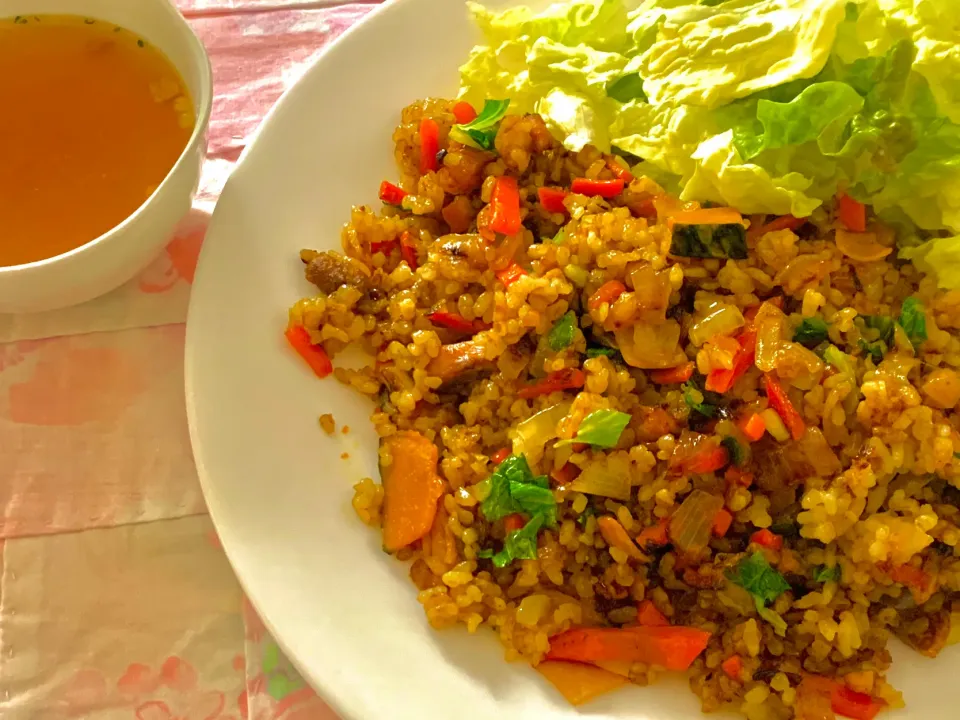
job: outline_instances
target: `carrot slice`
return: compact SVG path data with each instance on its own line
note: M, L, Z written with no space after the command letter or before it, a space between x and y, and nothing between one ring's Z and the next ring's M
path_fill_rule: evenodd
M508 266L503 269L496 272L496 275L505 287L509 287L519 279L527 274L525 270L515 262L511 262Z
M729 369L719 369L713 370L708 374L705 384L705 389L712 392L723 393L727 392L754 364L757 332L752 329L746 329L738 337L739 348L733 357L733 367Z
M497 178L494 182L489 205L491 216L488 227L495 232L507 235L512 235L518 233L522 227L520 213L520 196L516 177L502 176Z
M768 529L764 528L752 534L750 540L751 542L773 550L780 550L783 546L783 537L772 532Z
M670 625L669 621L650 599L646 599L641 602L638 607L638 612L637 621L641 626L652 627L664 627Z
M426 535L431 530L437 511L437 502L443 491L443 483L437 472L438 452L436 445L417 431L402 431L383 440L391 457L390 464L381 468L381 478L384 492L382 533L385 549L392 552L407 546Z
M669 521L666 519L662 519L657 523L659 524L643 529L636 539L638 545L643 548L650 546L662 546L668 544L668 527Z
M628 682L627 678L594 666L571 662L551 661L543 661L536 668L573 706L579 706L600 695L619 688Z
M711 633L696 628L676 626L660 627L644 627L614 628L574 628L550 638L550 649L547 655L547 660L569 660L578 662L615 661L641 662L658 665L669 670L686 671L707 646Z
M300 325L288 327L284 334L290 344L307 363L319 378L325 378L334 370L329 357L322 346L313 344L306 328Z
M712 529L713 534L718 537L724 537L731 527L733 518L732 514L724 508L720 509L714 519Z
M511 452L510 448L502 448L495 452L490 458L491 462L492 462L496 465L498 465L510 456Z
M419 129L420 141L420 149L419 170L421 175L425 174L430 171L438 170L439 164L436 156L439 150L439 127L435 120L426 117L421 120Z
M528 399L558 391L583 388L586 378L583 370L567 368L562 370L549 373L546 378L538 382L520 389L517 394L519 398Z
M504 529L506 533L509 533L521 529L526 525L527 519L522 513L515 513L504 517Z
M766 429L764 420L759 413L753 413L742 420L738 425L741 430L744 434L751 442L755 442L761 439L764 434Z
M650 372L650 377L653 382L660 385L669 384L680 384L686 382L692 377L695 366L694 362L690 361L674 368L661 370L657 370Z
M866 231L866 206L844 193L838 196L837 201L837 208L838 216L842 224L849 230L853 232L862 233Z
M617 280L610 280L605 283L595 292L590 297L588 301L588 307L591 309L599 308L602 304L607 303L611 304L622 294L627 290L626 286L621 282Z
M758 239L768 233L783 230L796 230L803 226L808 220L808 218L798 218L791 215L784 215L764 224L751 227L747 232L747 238L749 242Z
M743 663L741 657L737 654L732 655L721 663L722 670L732 679L739 681L741 680L743 669Z
M584 178L577 178L572 182L571 191L576 194L581 194L587 196L597 196L609 199L618 195L623 191L625 184L624 179L608 180L604 181L598 180L591 180Z

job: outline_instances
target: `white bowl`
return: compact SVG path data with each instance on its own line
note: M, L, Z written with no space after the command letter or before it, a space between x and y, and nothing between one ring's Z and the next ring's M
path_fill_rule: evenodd
M186 363L187 399L193 446L207 503L230 559L248 595L289 657L344 717L359 720L554 720L585 715L598 719L703 720L697 699L679 677L646 688L626 687L576 710L526 664L507 664L493 633L483 628L472 636L461 628L437 633L428 626L406 566L381 552L379 533L362 525L350 507L351 486L364 476L376 478L376 437L368 420L372 405L334 380L319 381L283 341L287 306L311 291L296 253L303 247L335 248L352 204L376 203L380 180L397 178L390 136L403 106L428 95L450 96L457 90L457 68L476 39L463 4L454 0L401 0L383 6L329 49L271 113L225 188L203 246L188 321ZM934 662L900 648L890 680L907 694L908 710L881 716L886 720L956 718L960 648L949 648ZM318 428L317 415L330 411L351 433L329 437Z
M0 314L49 310L84 302L116 288L148 265L162 250L171 237L178 221L189 211L195 193L206 148L206 133L212 104L212 79L209 61L203 46L190 27L169 0L0 0L0 18L22 15L66 14L86 16L114 23L134 32L164 52L178 70L193 97L196 124L189 141L173 168L147 201L125 220L107 233L69 252L36 262L0 268Z

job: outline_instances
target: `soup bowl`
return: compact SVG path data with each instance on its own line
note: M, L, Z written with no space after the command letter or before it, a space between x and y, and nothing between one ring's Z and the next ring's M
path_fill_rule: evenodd
M93 299L121 285L147 266L162 250L172 236L177 224L188 212L197 189L206 146L206 135L212 103L212 75L205 49L186 21L168 0L0 0L0 19L24 14L37 15L57 14L90 17L119 25L136 34L165 54L179 73L192 98L196 122L188 142L173 166L148 199L129 216L109 231L74 249L47 259L25 264L0 267L0 313L17 313L53 310Z

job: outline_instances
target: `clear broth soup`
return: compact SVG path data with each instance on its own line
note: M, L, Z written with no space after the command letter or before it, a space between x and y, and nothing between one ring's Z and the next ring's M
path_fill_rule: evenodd
M193 103L181 77L165 55L138 36L111 23L75 16L43 15L0 19L0 160L0 267L43 260L79 247L115 227L142 205L171 169L189 141L195 122Z

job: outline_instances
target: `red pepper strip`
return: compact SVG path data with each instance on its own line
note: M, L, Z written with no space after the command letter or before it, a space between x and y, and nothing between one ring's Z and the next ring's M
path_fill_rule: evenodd
M471 104L465 101L460 101L455 104L452 109L452 112L458 124L467 124L473 121L477 116L477 112Z
M551 660L568 660L587 663L610 661L641 662L658 665L672 671L686 671L707 646L711 633L696 628L679 626L653 627L640 626L625 628L573 628L550 638L550 648L545 658Z
M515 513L504 517L504 529L506 533L518 530L522 528L526 525L526 517L520 513Z
M886 703L882 700L863 693L857 692L841 684L831 695L831 706L833 711L838 714L856 720L872 720L886 707Z
M840 194L837 199L837 204L838 216L842 224L851 232L865 232L867 227L866 220L866 206L845 194Z
M740 681L742 676L743 668L743 663L741 657L735 654L736 655L732 655L721 663L721 668L732 680Z
M721 508L714 518L712 529L713 534L718 537L724 537L731 527L733 518L732 514L724 508Z
M625 185L631 183L634 179L634 177L627 167L621 164L615 156L607 156L605 163L607 168L614 174L615 178L624 181Z
M662 546L667 544L668 540L668 519L661 519L657 525L645 528L641 532L636 539L637 544L642 548L649 546Z
M506 458L510 456L511 452L510 448L502 448L495 452L490 458L493 463L497 465L503 462Z
M399 244L397 239L384 241L371 243L370 249L372 254L375 254L379 252L389 256L392 252Z
M408 231L404 231L401 235L400 239L401 253L402 259L406 261L411 270L415 271L418 267L418 261L417 254L413 239Z
M527 274L525 270L516 263L514 262L505 268L497 272L496 275L504 285L505 287L509 287L521 277L525 276Z
M578 178L573 181L571 191L576 194L581 194L587 196L597 196L609 199L618 196L623 190L625 185L624 180L620 179L602 181L583 178Z
M799 440L804 434L806 429L804 420L794 407L786 393L776 379L768 374L764 377L766 393L770 404L780 416L794 440Z
M569 368L549 373L546 378L519 390L517 394L520 398L527 399L569 389L578 389L584 386L586 377L582 370Z
M409 194L401 188L387 181L383 181L380 186L379 195L380 200L391 205L400 206L404 197Z
M783 546L783 537L772 532L768 529L764 528L755 532L751 535L750 542L754 543L773 550L780 550Z
M721 468L729 462L729 454L725 447L710 445L698 451L681 463L682 469L686 472L696 474L703 474L713 472Z
M319 378L324 378L332 373L333 367L329 357L322 346L313 344L308 331L302 326L291 326L284 332L289 343L307 363Z
M491 211L491 217L488 227L495 232L507 235L513 235L519 232L521 228L520 207L520 196L516 178L507 176L499 176L494 183L489 206Z
M438 170L439 164L436 156L439 151L439 127L435 120L426 117L421 120L419 131L420 139L420 151L419 170L421 175L425 174L430 171Z
M428 315L428 319L434 324L443 327L459 332L472 334L488 328L486 324L481 321L475 320L468 320L459 314L442 311L436 311Z
M621 295L627 290L626 286L621 282L617 280L611 280L601 285L599 289L592 294L588 300L588 308L593 309L598 308L605 303L612 304Z
M691 378L694 371L694 362L690 361L679 366L672 368L654 371L650 372L650 377L653 382L660 385L673 384L680 384L686 382Z
M559 486L567 485L573 482L580 474L580 469L573 463L568 462L560 468L553 470L550 474L551 479Z
M747 232L747 236L748 240L754 240L759 238L768 233L783 230L796 230L803 226L809 220L806 218L797 218L791 215L783 215L767 223L750 228Z
M752 442L760 440L764 434L766 429L764 420L759 413L753 413L741 421L738 426L746 437Z
M554 213L561 213L566 214L567 210L564 204L564 201L568 194L566 191L559 188L545 187L538 188L538 197L541 205L547 212Z
M665 627L670 625L669 621L663 614L654 604L651 600L648 599L641 602L638 606L638 610L637 621L639 625L649 627Z
M755 359L756 338L757 334L755 330L748 329L741 332L737 339L741 346L734 356L732 369L714 369L708 374L705 384L705 389L712 392L723 393L727 392L739 378L743 376L753 364Z

